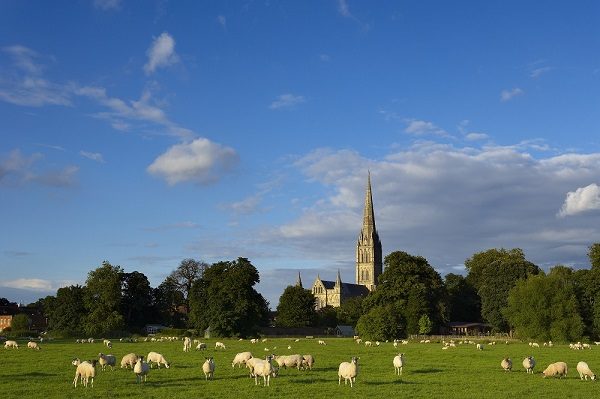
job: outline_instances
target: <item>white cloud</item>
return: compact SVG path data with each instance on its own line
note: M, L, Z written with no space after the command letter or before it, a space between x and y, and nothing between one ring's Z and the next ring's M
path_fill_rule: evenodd
M160 231L176 229L194 229L200 227L200 225L194 222L190 221L182 221L184 222L179 222L175 223L152 227L145 228L145 230L150 231Z
M519 88L514 88L510 90L502 90L501 94L500 95L500 100L504 102L510 100L516 96L519 96L524 94L523 90Z
M408 124L404 132L418 136L427 135L448 136L448 133L431 122L421 120L409 119L405 121Z
M247 197L243 200L224 205L223 208L228 209L239 215L246 215L254 213L258 210L260 205L262 201L262 195L256 194Z
M571 216L588 211L595 210L600 210L600 186L594 183L587 186L579 188L576 191L567 193L566 198L558 215L562 217Z
M155 39L151 46L147 51L148 61L144 66L144 70L148 76L153 73L157 68L169 66L179 62L179 57L175 52L175 41L172 36L165 32L163 32L159 37Z
M349 10L349 7L346 0L338 0L338 4L337 7L339 14L343 16L343 17L350 18L352 17L352 15Z
M238 160L238 156L234 149L212 142L205 138L199 138L189 143L183 143L172 146L163 154L156 158L152 164L147 168L148 172L156 176L164 178L170 186L182 182L192 182L200 184L208 184L218 180L223 174L231 170Z
M94 7L105 11L110 10L117 10L119 9L121 4L121 0L94 0Z
M219 15L217 18L218 23L225 29L227 28L227 24L226 17L222 15Z
M79 153L81 156L86 158L97 162L103 163L105 162L101 153L94 153L81 150Z
M331 61L331 56L323 53L319 55L319 59L324 62L328 62Z
M36 163L44 158L39 152L25 157L20 150L16 149L10 152L7 157L0 159L0 184L11 186L19 186L29 183L34 183L51 187L70 187L77 184L76 175L79 169L77 166L67 166L61 169L50 169L44 166L36 167Z
M476 141L485 140L489 138L490 137L486 134L484 133L480 133L472 132L465 135L465 139L471 141Z
M48 280L33 278L19 278L21 279L9 280L0 280L0 286L5 287L37 291L53 291L65 286L76 284L74 281L68 280L64 280L58 281Z
M530 74L530 77L534 79L536 79L540 77L543 74L552 70L552 67L542 67L534 69L533 69Z
M277 99L270 104L269 109L276 109L292 107L298 104L305 102L305 98L302 96L290 94L284 94L280 95Z

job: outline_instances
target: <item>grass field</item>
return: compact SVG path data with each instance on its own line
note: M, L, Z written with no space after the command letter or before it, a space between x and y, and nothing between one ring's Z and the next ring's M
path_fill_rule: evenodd
M215 340L206 340L209 350L183 353L182 342L149 342L127 343L114 342L112 350L107 351L100 341L93 344L79 344L63 341L43 342L40 352L25 348L27 341L19 340L20 349L0 349L0 392L4 398L147 398L296 398L362 398L369 397L384 398L401 394L403 398L497 398L528 397L532 398L555 397L590 398L600 393L600 385L596 382L582 382L575 369L578 361L585 360L594 372L600 372L600 347L579 351L570 350L567 345L556 345L551 348L532 348L522 343L486 345L484 351L477 351L474 345L461 345L444 351L440 343L399 345L396 350L391 343L382 343L380 347L358 345L350 339L326 339L327 346L318 345L317 340L303 339L298 342L286 339L269 339L266 343L252 344L248 341L221 340L228 346L226 350L213 350ZM98 368L93 388L72 385L75 369L70 363L72 358L93 359L100 352L115 354L118 363L124 354L131 352L145 355L152 350L162 353L172 365L170 369L151 370L146 383L137 385L133 371L118 368L113 371L102 371ZM256 386L245 370L231 367L231 362L236 353L249 350L256 356L264 356L266 347L276 354L314 354L315 366L312 371L282 370L277 378L271 380L271 387ZM360 356L360 368L355 387L338 385L337 369L340 362L350 360L351 356ZM541 372L548 364L557 361L565 361L570 368L567 379L542 379ZM216 363L215 380L206 382L200 368L205 356L213 356ZM392 361L398 351L404 352L407 364L401 377L395 376ZM526 374L521 365L522 359L529 354L534 355L537 363L534 375ZM513 359L513 371L508 373L501 370L500 363L504 355Z

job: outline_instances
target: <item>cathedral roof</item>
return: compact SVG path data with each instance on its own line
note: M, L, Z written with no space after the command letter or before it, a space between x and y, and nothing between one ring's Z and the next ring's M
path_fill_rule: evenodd
M342 283L342 293L349 297L362 296L366 296L370 291L366 286L357 284L347 283ZM320 280L323 285L326 289L332 289L336 286L336 281Z

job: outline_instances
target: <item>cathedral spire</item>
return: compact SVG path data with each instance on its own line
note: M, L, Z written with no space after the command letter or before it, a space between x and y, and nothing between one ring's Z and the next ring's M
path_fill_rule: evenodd
M300 271L298 271L298 275L296 283L296 286L298 286L302 288L303 286L302 287L302 282L301 278Z
M356 253L356 283L365 286L370 290L374 290L378 279L382 272L382 249L380 240L376 229L371 185L370 170L368 175L363 216L363 221L357 244Z
M374 233L376 233L375 220L373 205L370 174L369 170L368 177L367 186L365 196L365 202L363 216L363 222L362 227L361 234L363 238L367 238Z
M342 283L341 281L340 270L338 269L336 281L335 283L337 287L338 286L341 287Z

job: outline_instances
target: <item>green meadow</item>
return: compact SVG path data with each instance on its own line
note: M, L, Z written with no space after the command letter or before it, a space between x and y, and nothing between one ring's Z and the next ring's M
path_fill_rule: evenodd
M531 348L525 343L486 345L483 351L476 350L475 345L464 344L443 351L441 343L422 344L414 342L394 348L392 343L383 343L379 346L367 347L357 344L351 339L335 338L325 339L327 346L319 345L315 339L301 339L298 343L287 337L254 344L248 341L220 340L226 344L226 350L214 350L215 339L202 341L208 344L208 350L184 353L182 341L122 343L113 339L113 348L109 350L98 340L92 344L76 344L74 340L42 342L40 352L26 348L27 341L19 340L20 349L0 349L0 389L4 398L190 398L296 398L329 398L338 397L361 398L370 397L385 398L400 395L404 398L462 398L563 397L586 398L595 397L600 390L599 382L581 381L576 371L576 363L582 360L587 362L593 371L600 372L600 347L577 351L569 349L565 343L551 347ZM232 368L231 363L235 353L249 351L262 358L266 353L287 354L312 354L316 361L312 371L281 369L278 378L271 378L271 387L256 386L244 368ZM72 358L95 359L99 352L110 353L117 357L117 369L102 371L98 368L93 387L72 386L75 369L71 364ZM119 364L122 355L132 352L146 356L149 351L161 352L171 364L171 369L152 369L145 384L137 384L134 373L129 369L120 369ZM349 361L352 356L359 356L359 371L354 388L338 384L337 368L340 362ZM557 361L565 361L569 367L568 377L564 379L542 378L541 372L548 364ZM200 368L206 356L214 357L216 364L215 379L207 382ZM405 353L406 364L402 376L395 376L392 359L400 351ZM526 373L520 364L526 355L533 355L537 363L534 376ZM513 359L513 372L506 372L501 369L500 362L505 355Z

